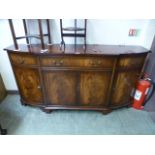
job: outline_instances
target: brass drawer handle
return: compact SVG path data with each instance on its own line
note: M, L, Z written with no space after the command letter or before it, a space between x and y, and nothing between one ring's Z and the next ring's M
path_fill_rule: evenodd
M101 65L101 61L100 60L98 61L90 61L90 64L93 66L97 66Z
M19 58L15 60L17 61L16 62L19 64L24 64L25 60L20 58Z
M99 65L101 65L101 61L99 59L98 64Z
M21 60L20 63L20 64L24 64L25 60Z
M56 61L54 59L53 64L54 62L55 66L62 66L64 62L62 61L64 60Z
M90 65L94 66L96 64L92 61L90 61Z

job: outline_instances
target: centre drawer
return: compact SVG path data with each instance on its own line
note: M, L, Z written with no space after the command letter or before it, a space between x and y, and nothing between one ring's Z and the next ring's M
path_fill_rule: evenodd
M109 68L113 67L114 62L114 58L108 57L41 57L40 62L41 62L41 66L46 67L102 67Z
M26 54L18 54L13 53L9 54L11 60L13 64L18 65L37 65L38 61L37 63L37 56L30 55Z

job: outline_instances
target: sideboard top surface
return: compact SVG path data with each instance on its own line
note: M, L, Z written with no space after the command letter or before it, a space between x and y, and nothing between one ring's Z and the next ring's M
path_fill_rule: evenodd
M87 47L85 51L82 45L77 45L75 48L75 45L68 44L66 47L65 51L60 50L60 46L59 44L47 45L45 49L47 49L46 51L42 51L41 49L41 45L39 44L32 45L20 44L19 46L19 50L16 50L14 46L14 45L8 47L3 50L5 50L17 53L27 53L39 55L113 55L128 54L132 54L145 53L150 52L149 50L145 48L140 46L122 45L103 45L91 44L87 45Z

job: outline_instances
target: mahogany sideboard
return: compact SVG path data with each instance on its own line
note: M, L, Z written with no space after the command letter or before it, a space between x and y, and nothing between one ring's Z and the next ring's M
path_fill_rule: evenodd
M61 51L59 45L54 44L46 46L47 51L42 51L40 45L19 45L19 50L15 50L14 45L4 49L7 50L12 67L16 80L18 86L22 104L40 107L44 112L50 112L55 109L67 109L90 110L95 110L103 112L104 114L109 112L114 109L130 105L132 101L131 95L133 88L135 88L137 80L139 79L145 60L149 50L139 46L115 45L87 45L86 51L80 45L75 48L74 45L66 45L66 49L65 52Z

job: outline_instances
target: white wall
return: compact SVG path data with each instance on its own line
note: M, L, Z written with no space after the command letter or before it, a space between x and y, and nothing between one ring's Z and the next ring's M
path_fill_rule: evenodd
M13 42L9 26L8 21L9 20L2 20L1 18L0 23L0 72L2 76L5 86L7 90L17 90L17 87L12 70L8 56L6 51L3 50L4 48L13 44ZM22 29L22 24L21 20L15 20L14 24L15 26L17 35L24 35L24 29ZM25 40L20 40L19 44L20 43L25 43Z
M149 49L151 45L155 32L155 20L147 20L149 19L143 20L101 20L89 19L87 25L87 43L90 44L113 44L118 45L122 44L131 45L129 44L136 45L140 45L145 47ZM16 82L15 82L14 78L8 57L6 53L3 49L4 48L12 44L13 44L12 38L7 20L0 20L0 71L6 87L6 89L11 90L17 90ZM55 43L60 43L61 39L60 37L60 33L59 20L57 19L55 20L51 20L51 28L52 42ZM17 35L23 35L24 33L21 20L14 20ZM135 37L132 37L128 36L129 28L133 28L141 30L140 31L139 35ZM37 33L37 26L39 25L34 24L34 20L30 20L29 22L30 32ZM70 39L66 38L65 41L67 43L73 43L73 39ZM65 21L65 24L71 23L73 21L69 20L71 21ZM78 43L83 43L82 39L78 39ZM25 41L20 39L20 43L25 43Z
M155 34L155 20L148 20L145 26L142 34L142 38L141 45L147 48L150 48Z
M87 25L87 43L90 44L113 44L117 45L122 44L131 45L129 44L135 45L139 45L143 46L149 49L154 35L155 33L155 20L101 20L89 19ZM51 23L52 28L53 43L60 43L61 38L60 37L59 20L53 20ZM131 28L135 28L140 30L139 36L133 37L128 36L129 30ZM73 43L74 41L75 40L71 39L66 38L65 41L67 43ZM78 43L83 43L83 41L80 37Z

